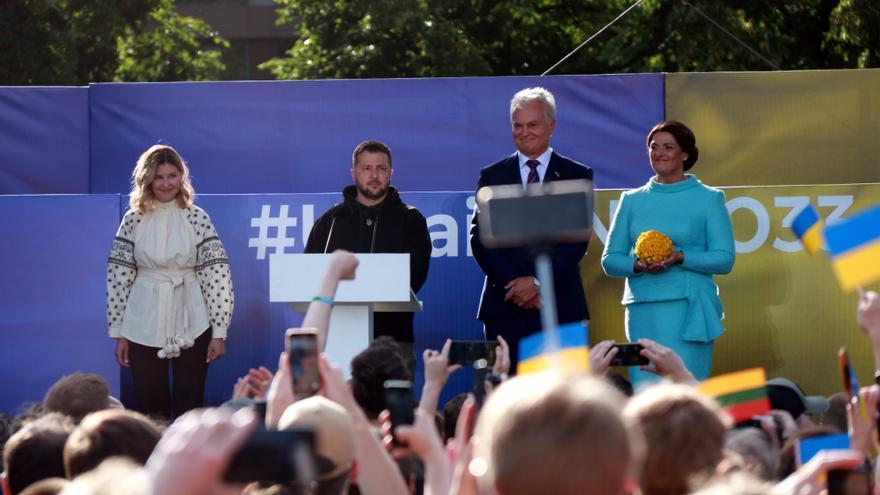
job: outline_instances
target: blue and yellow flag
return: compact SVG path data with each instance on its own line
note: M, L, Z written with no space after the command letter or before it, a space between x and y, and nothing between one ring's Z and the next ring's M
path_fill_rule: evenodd
M827 226L824 230L824 234L832 259L832 266L843 290L850 291L880 278L880 205L876 205L846 220Z
M559 349L555 352L547 352L547 333L543 332L528 336L519 341L519 362L517 366L517 374L533 373L559 367L562 371L574 373L584 373L590 371L588 331L587 324L580 322L576 322L563 325L558 328L559 341Z
M791 225L792 230L810 255L814 255L823 246L824 242L822 231L824 227L824 222L819 216L812 204L808 204L796 216Z

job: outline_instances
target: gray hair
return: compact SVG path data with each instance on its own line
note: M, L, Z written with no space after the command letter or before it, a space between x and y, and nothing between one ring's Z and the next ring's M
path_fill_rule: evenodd
M556 120L556 108L555 99L552 93L542 87L534 87L524 89L516 93L511 100L510 107L510 113L511 123L513 120L513 115L516 110L525 108L530 104L535 101L541 102L543 106L545 116L548 122L552 122Z

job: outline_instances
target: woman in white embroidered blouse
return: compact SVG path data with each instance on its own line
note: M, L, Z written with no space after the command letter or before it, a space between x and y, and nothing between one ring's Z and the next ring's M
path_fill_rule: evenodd
M129 210L124 216L113 243L108 264L107 289L107 314L110 337L117 340L115 355L121 366L131 367L135 391L141 412L171 418L202 405L208 364L225 353L225 340L233 309L233 291L227 255L208 215L193 203L194 193L186 164L171 146L154 145L141 155L133 171ZM168 369L171 364L173 379L169 384Z

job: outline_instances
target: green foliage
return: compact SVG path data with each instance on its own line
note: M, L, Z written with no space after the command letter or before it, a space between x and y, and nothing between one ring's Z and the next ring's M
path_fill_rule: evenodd
M0 85L45 85L72 84L71 75L76 71L76 50L74 42L66 33L67 22L60 12L46 0L25 0L18 2L0 3Z
M880 66L880 4L875 0L842 0L832 13L832 28L828 35L829 43L834 45L836 50L841 56L848 66L863 68Z
M276 0L281 21L295 24L296 43L285 55L261 65L279 78L348 78L540 74L631 5L633 0ZM877 66L880 55L880 7L877 0L732 0L723 2L694 0L646 0L552 73L615 73L624 72L748 70L841 68ZM755 55L692 8L697 8L767 60Z
M119 64L115 71L115 81L166 81L217 80L225 68L221 60L221 50L230 44L213 31L205 22L199 19L179 15L174 9L173 0L160 0L158 5L148 16L155 25L152 29L142 29L140 21L132 26L127 26L123 35L117 38L117 52ZM202 40L208 40L209 48L202 48Z
M174 10L174 0L127 0L105 1L81 0L0 0L0 85L85 85L90 83L117 80L195 80L215 78L223 68L217 50L228 45L202 21L179 16ZM212 49L201 50L200 43L208 44Z

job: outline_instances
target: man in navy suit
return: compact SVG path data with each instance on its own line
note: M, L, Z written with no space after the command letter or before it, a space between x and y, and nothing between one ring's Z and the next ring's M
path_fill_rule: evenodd
M472 221L471 244L474 257L486 276L477 318L483 321L486 339L496 339L499 334L509 343L514 369L518 354L518 340L541 329L540 309L542 304L534 263L526 248L487 248L480 242L477 215ZM481 170L477 189L484 187L519 183L525 187L529 183L593 178L592 169L557 153L549 145L556 122L556 108L554 96L542 87L524 89L513 96L510 107L512 134L517 152ZM552 259L559 324L590 319L578 264L587 251L587 242L555 245Z

